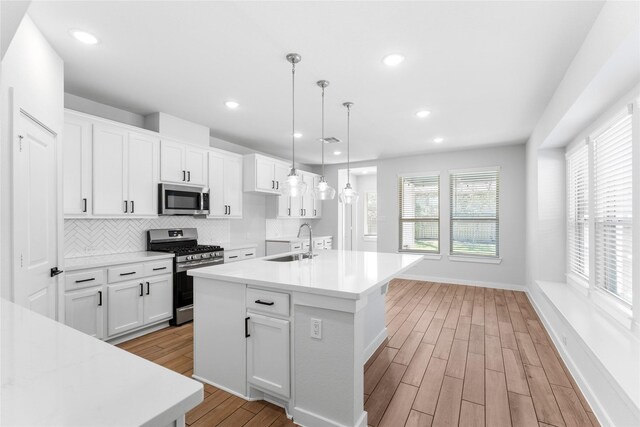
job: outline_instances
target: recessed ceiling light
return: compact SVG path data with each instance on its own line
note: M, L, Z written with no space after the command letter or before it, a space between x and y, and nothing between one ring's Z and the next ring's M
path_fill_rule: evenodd
M405 58L403 55L399 54L389 54L383 58L383 63L388 66L390 67L394 67L398 65L403 62Z
M336 155L340 155L341 153L341 151L334 151L333 154Z
M226 107L230 109L235 109L239 107L239 103L235 101L226 101L225 104Z
M293 134L294 138L300 138L304 135L301 133L297 132Z
M430 111L426 110L422 110L415 113L415 115L419 118L425 118L429 116L430 115Z
M432 140L436 143L441 143L445 140L441 137L437 137Z
M85 44L93 45L98 43L98 41L97 37L92 34L85 31L77 30L71 30L70 32L73 37L79 41Z

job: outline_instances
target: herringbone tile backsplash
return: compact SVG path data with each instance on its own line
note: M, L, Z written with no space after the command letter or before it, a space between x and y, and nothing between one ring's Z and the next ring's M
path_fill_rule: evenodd
M221 219L210 219L176 216L163 216L152 219L83 219L77 220L71 219L65 220L65 240L64 245L65 257L69 258L93 255L101 255L142 251L146 250L146 233L147 229L164 228L198 228L198 243L209 244L221 243L230 241L230 227L229 220Z

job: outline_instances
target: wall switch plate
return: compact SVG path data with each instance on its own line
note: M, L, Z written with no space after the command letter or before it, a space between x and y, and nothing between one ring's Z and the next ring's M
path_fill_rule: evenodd
M317 339L321 339L322 337L322 320L313 318L311 320L311 329L310 334L311 338Z

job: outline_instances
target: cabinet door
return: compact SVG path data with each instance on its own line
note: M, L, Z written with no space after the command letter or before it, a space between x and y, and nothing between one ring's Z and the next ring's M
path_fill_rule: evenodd
M66 293L65 298L65 324L94 337L100 339L104 338L104 304L106 300L102 287L96 287L92 288Z
M259 157L256 157L256 189L261 190L271 191L275 191L276 185L274 173L274 164L271 160Z
M111 336L125 332L143 326L144 322L143 302L144 300L144 285L142 281L133 281L115 285L108 285L108 335Z
M290 217L291 215L290 204L291 198L283 195L277 196L278 198L278 212L277 216L280 217Z
M160 152L161 163L160 167L161 181L183 183L186 181L185 157L186 153L185 145L183 144L167 140L163 140L161 143L161 154Z
M290 357L289 334L289 321L255 314L248 312L249 322L249 336L247 340L247 374L248 382L284 397L289 397L290 391Z
M225 177L225 160L224 156L216 152L209 152L209 181L208 183L210 191L210 217L221 217L225 216L227 211L226 207L226 203L224 195Z
M63 139L63 153L62 157L63 165L63 187L64 209L65 216L90 216L91 206L91 156L92 134L92 123L84 119L66 115L65 120Z
M207 155L207 151L191 147L186 145L186 164L185 168L187 172L187 181L189 184L206 186L207 182L207 166L208 160Z
M155 216L158 212L157 208L158 196L157 198L159 175L158 171L159 157L159 139L149 136L134 133L130 133L128 143L127 167L128 171L128 187L129 213L136 215Z
M229 156L225 158L224 165L224 196L225 204L229 206L229 214L226 216L239 218L242 217L243 210L242 171L242 159L235 156Z
M286 180L287 176L289 175L290 169L287 165L280 163L275 163L274 170L274 178L276 182L276 190L281 190L283 185Z
M322 207L322 201L314 198L313 201L313 210L314 208L312 215L314 218L319 218L321 217ZM314 188L317 186L320 181L320 176L316 175L314 175L313 182Z
M127 131L119 127L100 124L94 124L93 129L93 214L115 216L128 215L129 209L125 209L127 173L125 167L127 139Z
M144 325L171 318L172 314L172 305L173 301L172 292L172 275L165 275L146 280L144 291Z
M316 183L314 179L315 175L305 173L301 173L302 177L305 183L307 183L307 190L306 194L302 198L302 207L303 211L302 216L306 218L314 217L314 196L313 192L315 184Z

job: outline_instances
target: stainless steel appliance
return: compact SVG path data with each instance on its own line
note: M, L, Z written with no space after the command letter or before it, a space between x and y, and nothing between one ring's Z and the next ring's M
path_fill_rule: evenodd
M224 263L224 250L220 246L210 245L197 245L197 228L185 228L183 229L153 229L147 231L147 250L174 253L173 298L173 314L172 325L179 325L193 320L193 278L187 275L187 270Z
M201 187L194 186L160 183L158 194L158 213L161 215L206 215L210 213L209 189Z

